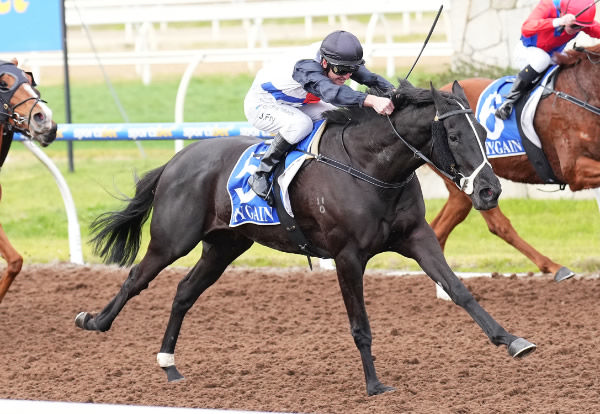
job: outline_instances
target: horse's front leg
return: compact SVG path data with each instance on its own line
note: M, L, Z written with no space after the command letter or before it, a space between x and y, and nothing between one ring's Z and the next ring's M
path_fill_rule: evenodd
M360 262L356 251L349 249L336 256L335 260L338 279L350 324L352 336L361 356L366 383L367 392L369 396L395 390L393 388L385 385L380 382L376 374L373 357L371 353L372 338L369 321L365 308L363 286L363 276L365 267L365 263Z
M485 333L493 344L498 345L503 344L507 345L509 354L514 357L521 357L535 350L536 346L524 339L515 336L509 333L485 311L468 290L449 267L433 231L423 220L406 239L397 242L398 252L416 260L427 275L444 289L456 304L464 308Z
M21 270L23 262L23 258L13 247L7 237L1 225L0 226L0 253L7 263L7 266L3 276L0 280L0 301L1 303L10 286Z

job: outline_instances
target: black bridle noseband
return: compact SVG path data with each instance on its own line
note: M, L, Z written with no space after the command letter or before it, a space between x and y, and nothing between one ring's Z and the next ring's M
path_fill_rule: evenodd
M451 173L445 171L439 167L419 150L408 142L398 133L389 116L387 116L390 125L395 134L413 153L415 157L421 159L426 163L437 170L442 175L453 182L461 191L465 191L469 195L472 191L472 183L474 178L485 164L489 164L485 154L482 149L483 161L478 168L477 167L469 177L466 177L460 172L451 167ZM466 108L456 100L461 109L449 111L442 114L437 114L433 121L432 131L445 131L445 127L442 126L435 128L436 123L441 122L447 118L458 115L466 115L474 113L470 108ZM435 142L433 138L431 142Z
M10 62L0 62L0 77L7 74L14 78L15 82L9 87L0 83L0 124L6 125L9 130L15 129L28 137L30 136L29 131L21 127L26 123L30 125L33 110L39 101L46 102L37 97L30 97L12 106L10 102L15 93L21 85L25 83L30 84L29 80L23 71ZM32 106L27 117L22 116L15 111L18 107L31 100L36 100ZM14 124L9 123L11 119Z

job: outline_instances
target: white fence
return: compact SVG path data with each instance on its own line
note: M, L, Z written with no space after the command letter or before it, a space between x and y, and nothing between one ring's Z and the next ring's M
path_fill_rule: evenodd
M362 33L354 33L363 39L366 59L385 58L388 77L395 74L394 57L415 57L422 46L421 42L402 43L394 40L395 36L411 33L413 23L421 21L424 13L436 13L443 2L447 9L449 1L433 0L423 0L416 2L412 0L346 0L342 3L318 0L249 1L202 0L65 0L65 19L68 28L86 30L90 27L112 27L123 24L123 44L129 44L134 50L74 52L69 48L68 62L70 66L121 65L135 65L144 82L148 84L152 80L151 65L188 64L193 61L212 63L217 62L263 62L281 54L285 47L271 47L264 27L266 21L304 20L304 37L311 40L314 19L326 17L331 20L339 19L340 24L333 27L348 29L348 16L368 16L369 20ZM169 24L186 23L209 23L211 27L211 39L218 40L224 32L220 26L224 21L243 27L242 41L246 47L183 50L177 43L159 49L156 44L157 26L164 28ZM38 74L43 67L59 67L63 65L62 52L33 52L21 55L19 60ZM452 56L452 48L449 41L430 43L423 56ZM448 40L450 31L449 22L442 16L437 31L445 33ZM401 28L391 26L388 16L395 15L396 22L398 13L402 16ZM377 37L382 35L385 42L376 42Z
M98 1L66 0L65 5L66 24L70 27L86 25L90 26L124 24L126 29L147 24L162 24L188 22L208 22L212 24L214 38L218 38L221 22L232 21L240 21L247 25L249 34L248 41L249 46L256 44L257 36L262 35L262 23L267 19L277 20L295 18L303 18L305 22L305 35L310 37L313 18L320 17L332 18L338 15L343 25L347 16L370 15L369 32L366 37L368 41L374 25L379 20L386 25L385 14L403 14L402 33L410 34L411 12L419 19L424 12L437 12L443 2L439 0L422 0L418 1L408 0L346 0L342 3L338 2L317 0L243 1L170 0L164 1L148 0ZM450 4L444 4L447 9Z

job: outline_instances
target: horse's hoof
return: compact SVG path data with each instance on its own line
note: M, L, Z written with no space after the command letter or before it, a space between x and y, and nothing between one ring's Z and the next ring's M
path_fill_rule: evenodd
M536 350L536 345L528 341L523 338L517 338L509 344L508 348L508 352L512 357L517 358L521 358L531 353Z
M396 391L396 389L392 387L387 386L383 384L379 383L374 387L373 388L368 390L368 395L370 396L382 394L387 392L391 392Z
M560 282L564 280L566 280L575 276L575 273L568 268L563 266L556 273L554 277L555 282Z
M89 313L85 312L81 312L76 316L75 321L75 325L80 328L86 330L86 323L90 320L92 316Z
M169 382L177 382L185 379L178 371L175 366L176 365L170 365L172 366L165 367L161 367L167 374L168 383Z

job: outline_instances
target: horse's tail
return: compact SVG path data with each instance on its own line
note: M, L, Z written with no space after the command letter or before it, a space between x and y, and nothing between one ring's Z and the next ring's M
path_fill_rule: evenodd
M142 227L149 217L154 201L154 193L157 183L167 164L146 173L137 183L135 196L131 199L125 199L130 202L123 210L101 214L90 225L91 234L94 235L90 242L93 246L93 252L103 258L105 263L115 263L121 266L129 266L134 262L140 247Z

